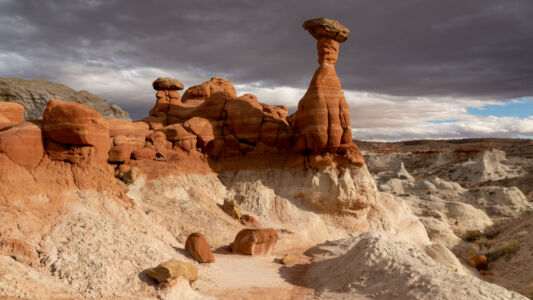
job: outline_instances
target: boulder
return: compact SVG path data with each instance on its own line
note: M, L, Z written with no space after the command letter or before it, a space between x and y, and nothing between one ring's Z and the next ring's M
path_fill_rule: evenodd
M6 118L8 122L13 123L19 123L23 121L24 119L24 108L21 104L9 102L4 102L0 101L0 115L2 115Z
M488 270L488 264L487 257L484 255L478 255L471 257L468 261L469 265L473 267L479 271L482 270Z
M154 81L152 85L155 90L182 90L184 87L182 83L178 80L177 79L169 78L163 77L165 78L158 78Z
M199 100L204 101L212 95L218 92L221 92L227 95L228 98L232 98L236 97L236 92L234 87L230 81L224 78L212 77L210 80L198 85L193 86L186 90L182 98L182 102L187 102L193 100Z
M108 157L108 153L111 146L111 141L109 133L109 127L107 121L95 111L84 105L77 103L64 102L59 100L50 100L43 114L43 124L45 137L57 143L76 145L87 145L94 146L97 160L102 161L107 161Z
M338 22L338 21L322 17L305 21L302 26L306 30L316 39L318 40L324 37L330 38L335 40L338 42L342 42L346 41L349 35L350 31L348 28Z
M211 263L215 262L215 258L204 235L200 233L196 232L189 235L187 239L185 244L185 248L196 261L203 263Z
M236 236L233 243L230 245L232 252L234 252L251 255L269 255L273 249L277 241L278 237L276 230L270 228L266 229L244 229L239 232Z
M145 273L148 277L154 279L160 283L164 283L170 280L175 279L182 276L190 282L195 282L198 278L198 270L194 265L187 263L175 260L170 260L163 263L152 269L148 269Z
M6 130L0 132L0 152L5 153L9 159L18 164L30 168L35 167L42 159L44 152L42 132L39 122L22 122Z
M238 205L235 200L229 199L225 199L224 201L223 208L224 212L225 212L230 216L235 219L240 220L241 216L240 210Z

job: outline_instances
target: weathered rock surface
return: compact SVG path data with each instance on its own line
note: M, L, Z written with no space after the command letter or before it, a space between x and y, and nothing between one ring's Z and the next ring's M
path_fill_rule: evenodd
M105 119L97 112L84 105L77 103L65 102L58 100L50 100L43 114L43 126L45 137L55 142L67 145L92 146L95 148L95 157L100 161L106 161L111 145L111 141L109 133L109 126Z
M6 122L15 123L19 123L23 121L24 117L24 107L21 105L17 103L9 102L0 102L0 115L4 117L8 121Z
M201 263L211 263L215 262L215 258L205 237L203 234L197 232L195 233L191 233L188 237L185 244L185 248L194 259Z
M86 91L76 91L64 85L39 79L28 80L16 78L0 78L0 101L19 103L24 106L24 118L27 120L33 120L42 118L44 110L49 100L54 99L60 99L64 101L80 103L86 105L95 110L105 118L116 118L126 120L130 120L128 113L123 110L116 104L109 104L105 100Z
M154 268L147 270L146 273L147 276L156 280L160 283L163 283L173 279L176 279L182 276L190 282L195 282L198 278L198 272L197 268L193 265L188 263L183 262L174 260L170 260L163 263Z
M40 122L34 121L36 122L22 122L6 130L0 132L0 153L4 153L14 162L22 166L31 168L36 166L41 160L44 154L42 130Z
M236 235L235 239L231 245L232 252L245 254L252 255L269 255L272 251L277 241L278 237L277 231L273 229L270 228L266 229L243 229Z
M186 90L183 96L182 100L183 102L194 101L201 101L205 100L216 93L221 92L225 94L230 98L236 97L236 92L234 87L231 82L224 78L212 77L210 80L198 85L193 86Z
M342 92L340 82L335 71L335 65L338 55L339 42L346 40L348 34L336 21L325 19L317 19L304 22L304 26L318 41L317 47L320 65L313 77L306 93L299 103L296 115L296 128L304 140L306 148L316 152L326 151L335 152L340 146L352 144L349 108Z

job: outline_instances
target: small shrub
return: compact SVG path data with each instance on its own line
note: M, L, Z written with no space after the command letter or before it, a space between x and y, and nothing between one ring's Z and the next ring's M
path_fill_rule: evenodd
M463 238L463 240L469 242L473 242L477 240L482 237L482 235L481 231L477 230L467 230L464 235Z
M479 245L480 249L484 249L483 248L488 250L489 249L494 245L495 241L496 240L490 239L485 238L487 237L481 237L474 242Z
M519 242L515 240L511 241L506 241L501 247L486 254L486 256L489 262L498 260L502 257L508 257L515 254L518 250L519 250L520 246Z

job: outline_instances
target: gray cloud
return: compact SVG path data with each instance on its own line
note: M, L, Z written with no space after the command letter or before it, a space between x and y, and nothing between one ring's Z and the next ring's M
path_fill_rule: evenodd
M393 96L390 101L402 103L411 97L428 97L433 102L444 97L452 99L492 100L533 95L533 23L529 21L533 11L533 5L530 1L462 0L433 1L416 0L388 1L357 0L313 1L174 1L52 0L46 1L0 0L0 76L31 78L38 77L66 84L78 89L86 89L121 105L136 117L144 115L153 102L152 80L160 74L178 78L188 86L208 79L212 76L225 76L244 90L260 89L266 97L289 97L273 101L294 107L299 99L293 90L305 89L317 65L314 39L300 27L304 20L320 16L336 19L351 29L350 38L342 45L337 71L345 90ZM379 105L370 105L351 115L357 118L379 109ZM274 94L267 91L266 87L276 87L282 91ZM405 105L415 111L425 112L415 105ZM352 99L353 108L360 99ZM380 125L364 123L368 128ZM381 118L385 113L391 106L385 106ZM452 106L455 112L462 106Z

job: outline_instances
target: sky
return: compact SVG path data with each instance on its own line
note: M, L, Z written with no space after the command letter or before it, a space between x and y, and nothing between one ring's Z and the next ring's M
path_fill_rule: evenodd
M122 107L136 120L146 116L156 97L150 83L158 77L172 77L180 80L187 87L203 82L214 76L225 77L235 84L238 94L254 93L261 102L285 105L294 112L317 67L316 41L300 26L305 20L320 17L335 18L351 30L348 40L340 45L340 53L336 68L350 108L353 135L355 139L387 141L476 137L533 137L533 1L525 0L502 1L484 0L403 0L255 1L219 0L215 1L53 0L42 1L0 0L0 77L39 78L68 85L77 90L86 90Z

